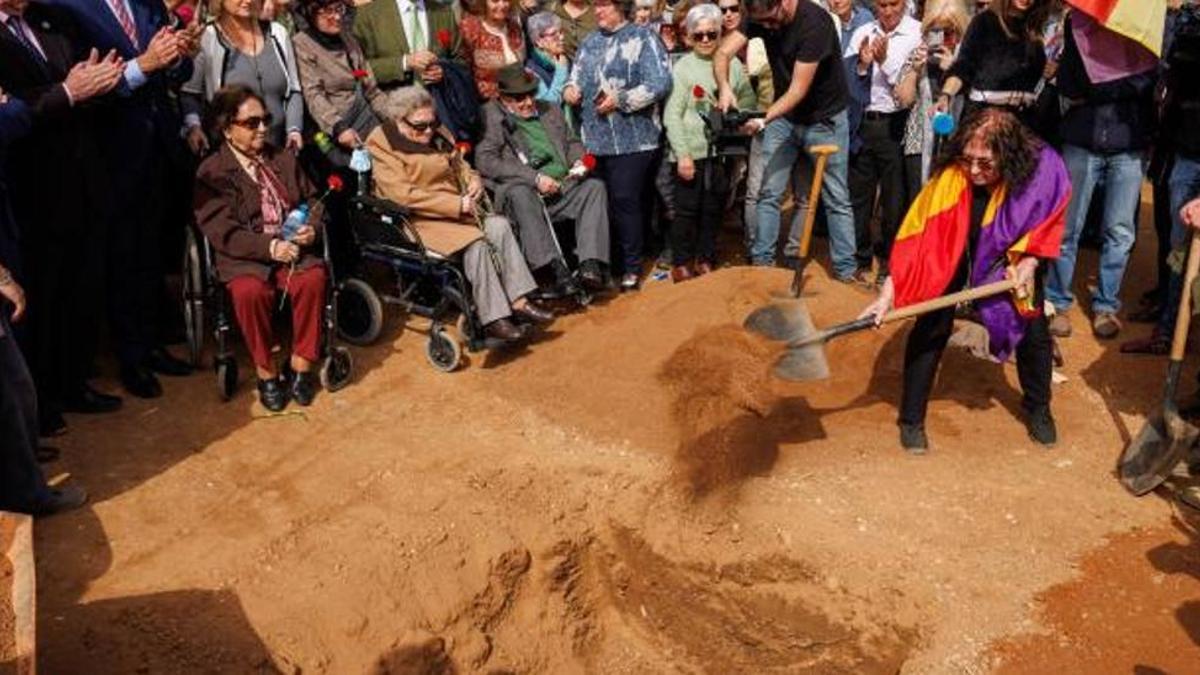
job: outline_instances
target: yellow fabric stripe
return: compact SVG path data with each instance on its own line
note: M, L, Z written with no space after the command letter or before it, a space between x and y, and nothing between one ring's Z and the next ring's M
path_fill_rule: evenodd
M924 231L927 221L939 214L956 206L961 198L963 191L967 189L965 176L959 168L952 167L940 173L934 180L923 189L909 210L896 236L896 241L919 235Z
M1116 4L1104 25L1110 29L1136 41L1150 50L1157 56L1161 56L1165 28L1166 0L1117 0Z

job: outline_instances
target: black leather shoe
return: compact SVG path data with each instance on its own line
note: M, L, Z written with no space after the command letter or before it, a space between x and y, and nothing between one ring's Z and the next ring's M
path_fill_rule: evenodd
M67 412L87 414L107 413L116 411L122 407L122 401L120 397L102 393L84 384L75 395L67 398L64 402L63 409Z
M599 261L594 259L589 259L581 262L578 271L578 277L580 282L587 291L592 292L597 292L603 290L607 287L605 280L605 276Z
M127 392L134 396L141 398L156 398L162 395L161 385L151 370L144 366L122 366L120 372L120 379Z
M54 462L58 460L61 454L59 449L51 446L39 446L36 450L35 455L37 462L42 464L46 464Z
M310 372L296 373L292 376L292 381L290 389L291 398L298 404L305 407L310 405L316 396L318 389L318 385L317 378Z
M45 438L58 436L67 432L67 426L65 420L60 413L41 412L39 419L39 436Z
M519 318L532 323L543 324L547 324L553 322L556 316L553 311L535 304L532 300L527 299L522 307L513 309L515 315Z
M501 318L486 325L484 330L487 337L506 341L516 341L525 338L525 332L511 321L505 318Z
M173 356L163 348L159 347L151 350L146 359L145 365L154 372L168 376L179 377L190 375L193 368L186 362Z
M928 449L928 440L923 427L918 425L900 424L900 439L903 449L913 455L922 455L926 453Z
M1028 413L1025 421L1029 437L1043 446L1052 447L1056 444L1057 440L1056 424L1052 416L1047 408L1042 408Z
M265 379L257 379L257 385L260 401L265 408L272 412L280 412L285 408L288 402L289 396L288 390L284 383L278 378Z
M88 494L83 488L76 486L66 486L59 488L52 488L48 499L34 507L33 516L49 516L82 507L88 500Z

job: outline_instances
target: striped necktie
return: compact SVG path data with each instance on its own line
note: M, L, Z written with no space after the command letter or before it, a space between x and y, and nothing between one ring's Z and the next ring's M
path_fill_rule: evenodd
M10 30L17 39L39 65L45 65L45 56L41 51L31 40L28 33L25 30L24 22L20 16L13 15L8 18L7 23Z
M107 0L110 7L132 45L135 49L139 48L136 25L130 12L124 0Z

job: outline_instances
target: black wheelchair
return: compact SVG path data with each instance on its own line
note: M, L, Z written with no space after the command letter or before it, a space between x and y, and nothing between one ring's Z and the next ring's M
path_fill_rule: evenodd
M222 401L229 401L237 387L238 367L231 340L235 324L231 316L231 304L225 285L217 278L211 245L194 225L188 225L185 235L185 246L182 267L182 295L186 334L190 360L194 368L202 365L206 335L211 331L215 341L215 352L212 360L219 396ZM329 236L322 236L322 256L329 276L322 313L323 333L322 363L319 369L319 380L327 392L336 392L349 383L353 375L353 360L348 348L336 344L335 318L338 314L339 288L329 247Z
M484 327L480 324L470 285L458 262L426 248L419 234L409 221L409 210L393 201L367 196L357 196L350 200L350 224L360 259L358 276L346 278L341 284L336 320L341 337L352 345L372 345L382 332L384 303L399 306L405 311L431 320L425 352L428 362L440 372L453 372L463 363L464 350L475 352L503 347L508 343L485 337ZM383 272L387 279L379 284L388 290L382 294L364 278L373 271Z

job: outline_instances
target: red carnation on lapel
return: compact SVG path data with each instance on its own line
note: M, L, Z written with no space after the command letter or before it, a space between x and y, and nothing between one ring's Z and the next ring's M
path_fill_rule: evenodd
M357 80L365 80L368 76L368 71L364 69L354 69L352 72L353 77Z
M585 169L586 169L590 172L594 170L596 166L597 161L594 155L590 153L582 155L581 161Z
M707 96L707 92L703 87L699 85L695 85L692 90L693 96L697 99L703 99Z
M328 190L335 192L339 192L343 190L344 186L344 182L341 176L335 173L329 175L326 182Z
M436 33L436 38L438 42L444 50L449 50L451 43L451 35L449 30L444 28L438 30Z

